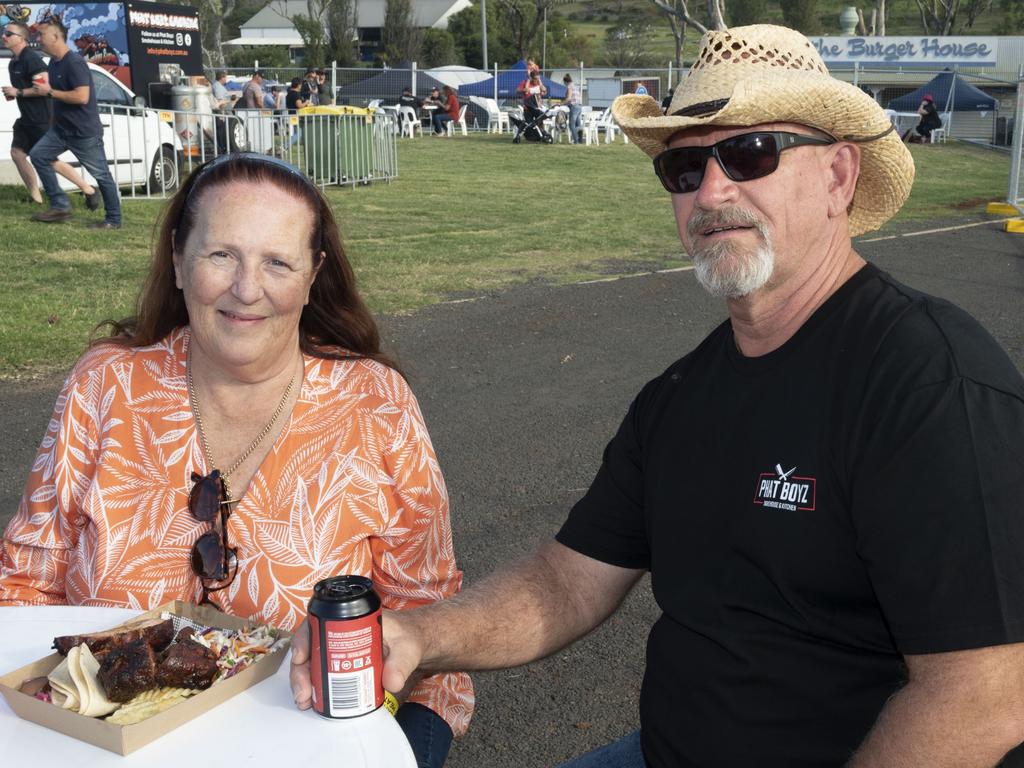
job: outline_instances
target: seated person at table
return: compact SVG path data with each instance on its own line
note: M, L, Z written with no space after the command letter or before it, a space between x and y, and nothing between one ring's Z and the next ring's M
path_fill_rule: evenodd
M942 127L942 121L935 107L933 97L925 94L917 111L920 118L919 122L912 132L908 130L903 136L904 141L912 143L921 143L930 141L931 131Z
M435 112L432 119L434 131L437 136L445 135L445 124L450 121L458 120L460 109L459 103L454 91L450 86L446 85L443 87L444 95L440 103L441 104Z
M398 107L409 107L415 110L419 109L423 103L423 101L414 95L410 86L403 89L398 101Z
M459 591L462 577L454 561L445 482L415 398L402 375L380 348L378 329L356 286L330 205L319 190L291 165L272 157L245 153L219 156L192 173L165 209L135 317L110 324L110 335L93 342L64 383L17 513L4 532L0 553L0 605L60 604L151 608L173 599L210 604L230 614L305 633L306 608L316 581L343 573L370 576L386 608L405 609L448 597ZM474 703L469 676L458 673L424 677L408 690L397 716L418 756L431 752L434 766L443 764L452 735L465 732ZM252 200L261 200L263 227L251 227Z

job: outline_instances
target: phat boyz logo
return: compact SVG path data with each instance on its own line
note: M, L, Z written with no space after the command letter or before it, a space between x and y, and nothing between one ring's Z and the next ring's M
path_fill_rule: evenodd
M775 464L775 472L763 472L758 476L753 503L768 507L792 511L801 510L815 510L816 479L812 477L795 476L796 466L785 472L780 464Z

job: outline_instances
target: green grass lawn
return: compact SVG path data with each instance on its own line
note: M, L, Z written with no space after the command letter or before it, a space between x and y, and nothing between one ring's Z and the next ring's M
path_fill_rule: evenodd
M535 280L557 283L685 264L667 197L655 180L647 157L632 145L568 146L511 145L507 137L472 135L466 138L403 140L399 146L399 178L390 184L329 191L363 292L375 312L396 313L452 298L476 295ZM34 208L20 187L0 186L0 204L5 212L3 239L5 274L0 289L0 378L46 375L64 369L81 353L94 326L102 320L130 314L146 266L159 202L124 200L125 228L117 232L93 232L85 226L100 215L86 213L81 196L72 197L77 216L68 223L45 225L27 221ZM912 147L918 170L913 196L895 221L948 219L983 209L986 202L1005 198L1009 161L1006 155L954 144Z

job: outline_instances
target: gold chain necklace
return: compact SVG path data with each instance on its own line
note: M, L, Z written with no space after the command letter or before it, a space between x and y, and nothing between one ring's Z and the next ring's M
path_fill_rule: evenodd
M278 405L267 424L263 429L236 460L227 471L220 472L226 499L225 503L234 503L229 490L228 478L253 452L272 430L274 425L282 412L287 401L295 381L294 370L291 379ZM190 406L193 414L205 459L212 472L214 464L205 434L195 390L192 372L190 348L186 364L187 384L190 400Z

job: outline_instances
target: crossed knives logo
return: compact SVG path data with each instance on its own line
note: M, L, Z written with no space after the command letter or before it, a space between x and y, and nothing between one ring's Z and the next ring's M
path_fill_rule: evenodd
M766 507L792 511L801 510L814 510L816 501L816 478L796 475L797 466L784 471L781 464L777 463L773 471L763 472L758 475L753 502Z

